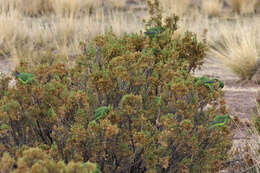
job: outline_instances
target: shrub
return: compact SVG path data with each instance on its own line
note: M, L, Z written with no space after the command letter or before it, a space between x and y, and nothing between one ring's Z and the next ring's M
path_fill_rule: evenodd
M89 44L82 43L83 54L77 58L76 66L68 68L65 64L56 62L40 63L35 67L27 63L22 63L16 71L31 73L35 75L34 79L28 85L18 81L15 88L6 87L8 80L2 79L0 83L2 89L0 93L0 114L2 145L0 152L7 151L12 154L19 153L19 148L24 145L31 147L37 146L50 153L50 157L57 161L62 159L67 163L79 161L97 163L103 172L177 172L184 171L195 172L217 172L227 157L227 152L231 146L229 138L229 129L225 126L210 128L210 123L216 116L226 113L220 82L205 85L194 78L190 72L201 66L205 55L205 44L197 41L195 34L188 32L182 37L174 37L174 33L177 28L178 16L167 17L163 23L158 1L147 1L150 8L151 19L146 22L146 33L126 34L120 37L110 32L96 38ZM30 166L41 167L43 162L30 164ZM46 156L41 152L37 152L41 158Z
M67 166L61 161L57 162L50 158L51 157L42 150L38 148L28 148L23 151L17 162L16 160L7 153L4 153L2 158L0 162L0 168L1 172L6 173L10 172L17 173L29 172L32 173L40 173L44 172L53 173L71 173L75 172L80 173L100 173L100 171L97 166L97 165L90 162L83 163L70 161ZM14 167L18 167L15 170Z

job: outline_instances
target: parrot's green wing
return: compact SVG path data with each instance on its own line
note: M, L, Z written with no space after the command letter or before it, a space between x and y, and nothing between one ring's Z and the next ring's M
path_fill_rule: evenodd
M195 77L195 83L200 83L200 84L205 86L211 89L212 90L214 89L213 85L214 83L218 83L219 88L223 88L224 87L224 83L221 81L217 79L211 79L207 77Z
M108 114L111 109L111 107L109 106L102 106L98 108L97 108L94 113L94 120L98 120L103 118Z
M147 30L145 33L147 36L152 37L153 37L159 34L163 31L163 28L159 26L155 27L148 29Z
M218 82L220 88L224 88L224 83L221 81L217 79L213 79L217 82Z
M214 88L212 84L214 83L216 83L207 77L195 77L195 83L198 83L205 86L211 90L212 92L214 89Z
M34 75L29 73L21 73L17 75L18 80L24 84L26 84L31 83L34 77Z
M212 121L208 129L211 129L218 126L224 126L230 122L231 118L229 115L225 114L226 115L222 115L215 117L213 123Z

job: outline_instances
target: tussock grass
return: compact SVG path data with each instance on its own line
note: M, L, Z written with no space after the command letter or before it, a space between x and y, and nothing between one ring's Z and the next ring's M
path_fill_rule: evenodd
M18 9L22 14L34 17L37 16L43 15L44 14L48 14L53 12L52 0L33 0L35 1L29 0L17 0L16 3L16 5Z
M117 0L107 0L106 3L111 5L113 9L114 8L121 8L125 7L126 3L127 0L119 0L121 1Z
M8 1L2 0L0 2L0 7L11 12L12 8L17 10L23 15L33 17L37 17L45 15L50 15L54 14L59 15L74 15L79 12L83 12L92 9L100 8L102 5L102 0L72 0L74 1L68 0L12 0Z
M223 1L219 0L202 0L202 9L207 15L211 17L220 16L223 6Z
M256 6L258 2L258 0L229 0L228 2L231 6L233 11L238 13L241 14L251 14L255 12Z
M35 17L37 17L45 15L50 15L73 16L78 16L87 13L92 13L94 10L99 9L104 7L107 8L121 8L125 7L126 3L126 0L105 0L107 1L101 0L12 0L8 1L2 0L0 2L0 6L4 9L15 8L22 14L26 16Z
M243 80L247 79L251 79L257 69L257 61L260 56L259 47L260 49L260 44L259 40L260 36L260 32L258 31L259 25L255 20L251 20L251 21L244 23L239 22L233 25L227 24L228 23L223 23L216 28L217 31L221 33L218 40L210 40L212 46L210 50L210 55L216 57L234 73Z
M183 16L186 12L187 13L189 6L191 6L192 2L192 0L161 0L160 2L165 13L167 14L171 14L173 13L179 16Z
M6 58L14 58L18 59L22 57L36 57L41 52L51 51L53 53L62 55L68 57L80 53L79 42L90 40L97 35L102 34L111 29L113 29L117 34L121 34L125 32L136 32L142 29L143 26L140 20L134 15L130 15L118 10L110 10L105 13L99 2L102 1L68 0L55 0L51 1L53 8L47 12L47 10L40 11L36 8L38 4L36 2L41 2L37 0L31 5L29 0L23 1L25 2L24 6L17 5L22 1L11 1L0 0L0 56ZM96 8L90 16L88 10L91 5ZM49 4L45 1L41 3L46 3L46 6L51 4ZM21 8L26 8L22 10Z

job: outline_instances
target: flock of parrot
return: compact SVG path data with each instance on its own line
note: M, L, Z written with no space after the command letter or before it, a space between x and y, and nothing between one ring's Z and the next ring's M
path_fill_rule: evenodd
M200 84L205 86L211 90L215 89L214 88L214 84L217 83L219 88L223 88L224 87L224 83L221 81L217 79L211 79L207 77L195 77L195 81L194 79L195 84ZM223 115L220 115L215 117L214 119L210 124L208 128L209 129L211 129L215 127L222 127L230 123L231 117L227 114ZM22 72L15 71L13 74L16 78L19 81L23 84L31 84L35 76L34 75L34 74ZM98 108L97 108L94 113L94 120L95 122L106 117L109 113L111 109L111 106L102 106ZM155 37L159 34L164 31L163 28L158 26L158 27L151 28L149 29L145 32L144 33L151 39Z

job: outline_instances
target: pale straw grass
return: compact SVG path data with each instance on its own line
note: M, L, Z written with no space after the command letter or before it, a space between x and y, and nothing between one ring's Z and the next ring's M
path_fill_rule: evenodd
M242 14L251 14L255 12L256 6L258 2L258 0L229 0L228 2L231 6L234 12L236 12Z
M191 5L192 1L190 0L160 0L161 6L162 4L163 11L167 16L167 14L171 14L173 13L179 16L183 16L188 10Z
M222 23L214 28L220 33L219 39L209 40L212 46L210 50L210 55L220 60L225 65L235 74L243 80L249 79L253 76L257 69L257 61L260 56L259 48L260 50L260 45L259 38L260 40L259 24L255 21L259 19L257 17L256 20L252 20L244 23L240 22L236 23L232 25L226 23Z
M134 14L130 15L121 11L115 10L107 11L105 14L103 8L98 8L90 15L84 12L88 5L98 6L97 1L91 1L77 0L73 1L67 0L53 0L54 10L51 14L46 14L35 11L31 11L29 16L21 10L17 5L18 1L8 1L0 0L0 56L6 58L14 58L18 59L22 57L37 57L38 52L43 52L50 51L56 54L60 54L67 57L81 53L79 45L81 41L91 40L96 36L102 34L111 29L118 35L127 32L127 33L140 31L143 27L142 23ZM30 17L30 15L35 15L38 17ZM30 4L28 2L28 12L30 8L29 9Z
M221 0L202 0L202 9L204 12L205 13L209 16L212 17L220 16L220 15L222 11L223 5L223 1Z

